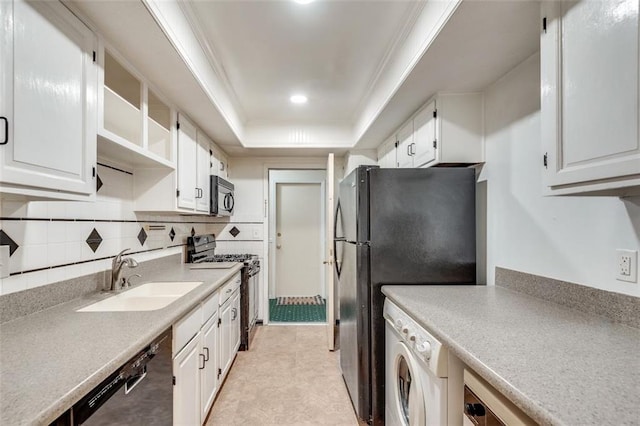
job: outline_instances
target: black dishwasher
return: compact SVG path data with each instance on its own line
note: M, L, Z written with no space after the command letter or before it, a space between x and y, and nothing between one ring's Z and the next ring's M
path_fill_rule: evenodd
M171 350L171 330L169 329L158 337L74 405L72 409L72 420L74 425L171 425L173 420L173 380Z

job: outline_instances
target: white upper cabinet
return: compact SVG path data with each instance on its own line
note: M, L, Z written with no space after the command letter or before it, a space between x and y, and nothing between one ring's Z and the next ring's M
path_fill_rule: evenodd
M415 151L413 140L414 142L413 121L409 121L398 131L397 138L398 143L396 155L398 166L400 168L410 168L414 166L413 161L413 154Z
M378 165L382 168L397 168L396 151L396 147L395 145L396 141L395 136L392 136L378 148Z
M197 135L196 170L196 210L203 212L209 212L210 208L210 179L211 157L212 152L210 148L212 143L208 137L202 132L198 131Z
M396 165L386 165L382 167L398 167L402 168L423 167L428 167L440 164L476 164L484 162L483 113L483 95L479 93L464 93L460 94L440 94L431 100L405 123L397 132L395 138L396 144L390 145L388 140L378 148L378 159L385 158L385 164L390 164L388 159L394 155Z
M157 91L153 90L143 77L115 51L101 46L99 57L101 68L101 88L98 93L99 97L98 126L98 157L110 159L133 168L175 168L174 136L172 123L176 120L176 113Z
M616 0L612 1L578 1L542 2L541 65L542 94L541 107L543 158L546 193L558 195L584 193L626 195L640 190L639 98L639 0Z
M221 177L224 179L228 179L228 159L224 153L213 146L212 150L211 167L211 174Z
M197 132L196 127L186 118L181 116L179 121L178 138L178 207L183 209L196 210L196 199L199 194L197 187L197 169L196 171L198 153Z
M414 136L413 163L414 167L419 167L428 165L436 160L436 133L435 129L436 113L436 105L435 100L427 104L427 106L416 115L413 120Z
M27 196L66 199L90 199L95 193L97 76L98 68L94 62L94 53L97 49L97 37L60 2L30 2L16 0L0 2L0 72L0 181L0 191L7 193L15 193Z

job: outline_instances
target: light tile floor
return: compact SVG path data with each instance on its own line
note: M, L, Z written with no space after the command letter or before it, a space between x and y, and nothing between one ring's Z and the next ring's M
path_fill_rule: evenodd
M210 425L333 425L356 426L358 423L340 372L338 352L329 352L326 347L325 326L282 326L272 325L258 328L250 351L239 353L215 402L206 424Z

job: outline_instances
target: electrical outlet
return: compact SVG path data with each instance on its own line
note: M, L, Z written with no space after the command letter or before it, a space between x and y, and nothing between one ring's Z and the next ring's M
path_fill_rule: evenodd
M618 249L616 252L616 279L622 281L633 282L633 283L637 282L637 251Z
M255 228L253 230L253 239L255 240L259 240L260 238L260 230Z

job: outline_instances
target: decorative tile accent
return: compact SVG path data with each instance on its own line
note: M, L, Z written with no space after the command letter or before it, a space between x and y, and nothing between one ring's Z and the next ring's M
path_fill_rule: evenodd
M192 237L195 236L196 233L194 227L192 227L191 231L191 235Z
M173 227L172 227L170 231L169 236L172 242L173 242L176 234Z
M9 245L10 255L11 256L19 246L16 242L11 239L8 234L7 234L2 230L0 230L0 245Z
M240 232L240 230L236 227L235 226L228 232L235 238Z
M144 244L147 239L147 235L143 227L141 229L137 237L141 245L145 245Z
M103 185L103 183L99 175L100 174L97 174L96 187L96 192L100 192L99 191Z
M92 250L95 253L101 244L103 240L101 236L95 228L93 228L92 232L91 232L86 241L86 242Z

